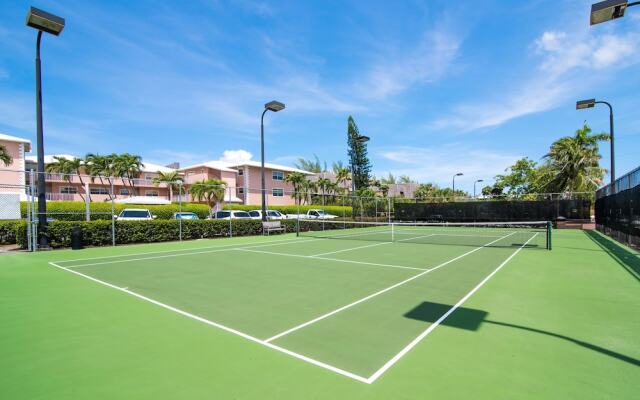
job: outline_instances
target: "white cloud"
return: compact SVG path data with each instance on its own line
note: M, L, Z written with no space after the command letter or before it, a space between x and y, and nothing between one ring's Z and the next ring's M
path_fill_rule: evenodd
M500 125L525 115L545 111L574 100L583 90L591 88L608 79L614 79L617 70L640 62L640 31L635 31L618 35L596 33L588 30L570 34L560 31L546 31L533 42L534 55L540 59L527 78L519 80L510 90L488 97L481 102L463 103L453 107L449 115L427 124L428 129L448 129L460 132L468 132Z
M476 148L471 148L459 143L453 143L436 147L411 147L405 146L389 148L380 152L379 156L393 163L392 167L378 175L385 175L390 172L397 176L406 175L421 182L432 182L444 186L450 186L453 175L459 172L465 173L462 177L457 178L456 182L460 182L461 187L466 187L477 179L484 179L487 183L496 175L504 172L504 170L522 156L520 155L500 153Z
M403 91L415 85L431 82L443 76L448 70L458 55L462 40L459 34L452 32L449 28L437 27L436 29L425 32L419 44L411 51L398 54L393 50L382 51L383 56L373 65L364 82L358 85L362 96L368 98L383 99Z
M251 160L253 156L250 152L245 150L239 149L237 150L225 150L220 160L221 161L232 163L239 163Z

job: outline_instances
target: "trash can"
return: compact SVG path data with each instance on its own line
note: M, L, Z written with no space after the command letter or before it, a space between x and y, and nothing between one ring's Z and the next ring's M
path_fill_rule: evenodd
M74 226L73 228L72 226L71 237L71 246L73 250L78 250L83 248L82 243L83 236L82 232L82 228L79 226Z

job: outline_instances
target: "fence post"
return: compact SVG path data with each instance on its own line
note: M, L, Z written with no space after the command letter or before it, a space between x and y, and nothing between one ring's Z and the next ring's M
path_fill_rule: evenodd
M179 219L178 217L179 223L179 240L181 243L182 239L182 194L183 190L182 183L181 181L178 182L179 188L178 186L179 192L178 191L179 201Z
M91 219L90 200L90 194L89 181L85 182L85 189L84 187L85 195L85 219L88 223Z
M110 183L111 199L111 218L112 222L111 226L112 234L112 246L116 246L115 224L115 211L114 196L115 198L114 191L113 180L112 178Z
M31 194L32 194L30 203L31 211L31 238L32 242L31 247L34 252L37 250L37 234L38 226L37 228L38 217L36 213L36 205L35 201L36 197L36 191L35 174L33 168L30 171Z

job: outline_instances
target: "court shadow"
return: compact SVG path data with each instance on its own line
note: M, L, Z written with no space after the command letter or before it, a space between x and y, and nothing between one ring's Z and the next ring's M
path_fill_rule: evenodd
M586 235L620 265L631 275L637 280L640 281L640 256L614 241L595 231L585 231Z
M568 336L534 328L505 322L495 321L487 319L488 312L471 308L459 307L446 318L442 317L453 307L450 305L428 302L423 302L405 314L403 315L407 318L433 323L439 322L440 325L461 329L473 331L477 331L483 323L495 325L508 328L517 329L547 336L566 341L613 358L629 363L636 366L640 366L640 360L584 341L572 338Z

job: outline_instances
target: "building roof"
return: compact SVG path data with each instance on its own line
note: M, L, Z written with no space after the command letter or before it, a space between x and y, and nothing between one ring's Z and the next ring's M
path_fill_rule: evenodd
M307 171L299 169L278 164L271 163L265 162L265 168L282 171L291 172L298 172L307 175L313 175L314 173ZM246 161L238 163L230 163L229 166L232 167L248 166L261 168L261 162L257 161L249 160L251 161Z
M179 167L179 171L201 167L204 167L223 171L228 172L237 172L237 170L230 168L229 164L225 162L216 160L211 160L213 161L209 161L188 166L180 168Z
M45 155L44 160L45 164L49 164L55 162L54 156L55 157L62 158L71 160L72 159L76 158L75 156L67 154L55 154L51 155ZM37 161L37 157L36 155L26 156L25 159L26 161L36 163Z
M31 151L31 141L27 139L17 137L1 133L0 134L0 140L5 141L22 143L26 144L26 151Z
M160 165L143 161L143 166L141 169L142 172L154 173L161 172L166 173L171 172L176 170ZM72 159L77 158L76 156L67 154L54 154L52 155L45 155L44 160L45 164L50 164L55 162L55 157L67 159L71 160ZM37 161L37 156L33 155L25 157L25 161L36 163Z

